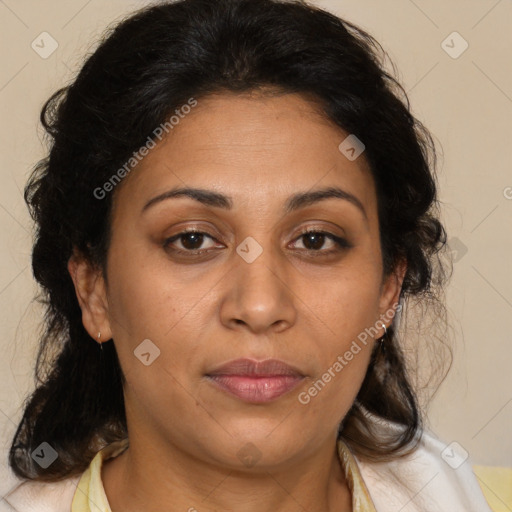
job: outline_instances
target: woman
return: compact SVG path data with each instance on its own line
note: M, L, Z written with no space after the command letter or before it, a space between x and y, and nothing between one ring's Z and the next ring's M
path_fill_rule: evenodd
M38 228L33 254L33 273L45 292L48 310L37 368L41 383L27 404L10 451L10 466L25 482L5 500L17 510L130 511L379 511L489 510L468 462L452 451L453 465L443 461L445 445L423 429L421 412L397 334L397 316L411 299L436 305L445 273L439 256L446 243L446 233L438 217L432 138L413 116L394 79L382 69L378 45L367 33L311 5L273 0L186 0L145 8L117 26L87 60L73 84L57 92L44 107L41 120L53 140L49 157L38 164L26 189L26 198Z

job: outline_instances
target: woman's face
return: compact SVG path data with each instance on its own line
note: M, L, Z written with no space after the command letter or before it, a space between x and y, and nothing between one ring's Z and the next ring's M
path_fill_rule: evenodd
M363 154L357 158L338 148L348 134L321 117L313 104L297 94L272 97L225 94L203 98L141 162L115 191L111 243L108 255L106 288L98 278L83 303L84 323L93 338L101 330L103 340L112 336L126 380L125 399L130 436L151 440L154 446L173 446L198 460L240 468L252 459L261 467L272 467L316 452L323 443L334 441L340 423L352 405L365 375L374 341L385 333L380 318L389 327L393 305L397 303L404 270L384 280L379 236L376 190ZM276 366L263 377L240 376L241 370L231 369L236 376L211 378L220 366L240 358L255 360L280 359L298 372L285 378ZM184 195L165 197L172 190L185 187L204 190L204 201ZM341 189L337 197L301 200L300 196L327 189ZM202 235L177 236L185 230L199 231ZM303 230L314 231L317 235L302 235Z

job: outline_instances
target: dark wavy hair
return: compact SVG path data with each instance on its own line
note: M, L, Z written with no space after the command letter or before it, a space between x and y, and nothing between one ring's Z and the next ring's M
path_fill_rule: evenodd
M256 0L184 0L145 7L109 29L71 83L54 93L42 108L41 121L47 133L49 154L35 166L25 189L25 198L37 228L32 256L33 273L42 290L38 298L45 306L44 331L41 337L35 369L35 391L25 400L23 415L10 447L9 464L17 476L29 479L54 481L83 472L100 448L128 436L123 394L124 378L112 340L100 345L92 341L82 324L81 312L67 265L74 248L105 273L106 256L109 246L112 201L117 189L99 201L94 193L144 144L151 133L191 97L199 99L213 93L239 93L265 90L267 94L298 93L318 102L327 118L365 143L364 158L368 161L377 190L380 237L385 277L403 260L408 265L400 297L401 304L408 305L412 299L422 306L434 306L436 318L446 310L441 297L447 269L441 258L447 235L440 220L435 178L436 150L431 134L412 114L406 92L390 71L385 71L386 52L368 33L328 12L300 1ZM339 429L339 435L359 457L378 461L390 460L415 450L424 427L423 413L394 320L388 331L384 349L375 348L361 389ZM58 452L58 459L45 470L33 462L31 452L46 441ZM401 426L391 435L381 436L376 428L381 419Z

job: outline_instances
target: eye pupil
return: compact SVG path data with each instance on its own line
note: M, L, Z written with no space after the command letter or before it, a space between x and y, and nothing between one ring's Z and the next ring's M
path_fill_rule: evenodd
M325 235L320 233L308 233L304 235L304 236L307 242L303 245L309 250L316 250L321 249L324 243ZM316 244L315 242L316 239Z
M200 233L196 233L193 232L182 235L182 245L187 249L193 250L201 247L203 240L203 235ZM193 242L190 245L189 241Z

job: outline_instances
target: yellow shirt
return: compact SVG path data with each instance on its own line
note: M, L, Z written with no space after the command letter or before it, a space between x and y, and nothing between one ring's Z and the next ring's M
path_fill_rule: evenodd
M73 498L71 512L112 512L107 499L101 478L102 462L121 454L128 446L128 438L108 445L96 454L86 471L82 474ZM340 462L345 474L352 496L352 504L353 512L376 512L368 491L353 455L345 444L340 439L337 444Z
M491 508L495 512L510 512L512 509L512 468L491 466L474 465L473 470L485 496Z

